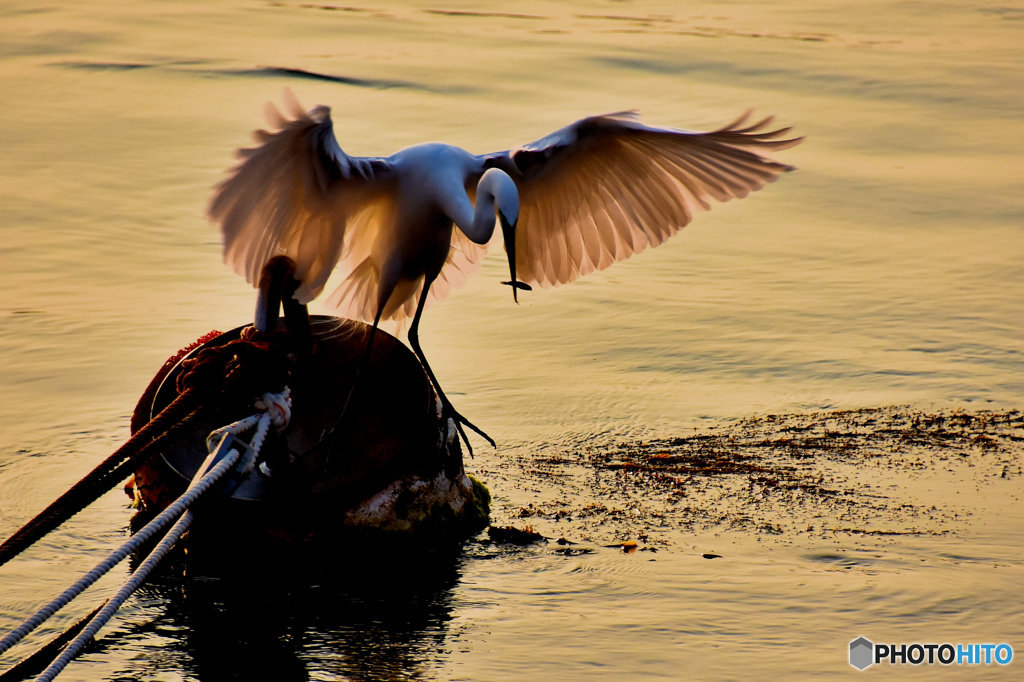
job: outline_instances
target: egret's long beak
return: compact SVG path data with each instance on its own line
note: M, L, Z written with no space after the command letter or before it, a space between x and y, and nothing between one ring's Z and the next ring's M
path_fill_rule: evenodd
M508 221L499 210L498 215L502 230L505 248L509 262L511 281L501 282L512 287L514 300L518 303L517 293L519 289L529 291L533 289L528 284L518 281L516 275L516 252L515 248L516 234L516 225Z

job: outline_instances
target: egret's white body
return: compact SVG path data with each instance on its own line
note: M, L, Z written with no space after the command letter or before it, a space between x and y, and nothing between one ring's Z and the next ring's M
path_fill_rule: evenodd
M223 230L225 260L254 285L268 259L282 254L296 262L297 299L304 304L318 295L336 268L341 280L326 302L343 315L378 324L383 319L413 319L408 338L447 407L451 408L418 345L418 322L428 298L441 298L478 268L499 220L509 258L513 289L562 284L662 242L686 225L696 211L709 209L709 199L723 201L748 195L792 168L762 154L797 144L801 138L780 139L789 129L766 130L770 118L748 125L746 115L721 130L703 133L650 127L639 123L632 112L586 118L515 150L476 156L450 144L430 143L406 148L388 157L352 157L343 152L335 138L329 108L319 106L307 114L290 95L291 119L271 107L268 113L277 130L257 132L258 147L240 151L243 161L217 190L209 214ZM471 425L452 410L456 420Z

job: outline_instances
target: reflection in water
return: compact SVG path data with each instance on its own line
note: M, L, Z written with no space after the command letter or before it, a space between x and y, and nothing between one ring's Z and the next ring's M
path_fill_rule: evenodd
M155 677L175 669L204 680L232 679L247 680L263 679L288 680L348 678L357 679L406 679L428 676L443 650L451 614L453 591L460 578L461 551L400 555L393 553L376 554L359 547L345 547L330 555L303 556L298 552L282 554L278 560L237 554L228 559L218 558L217 563L180 560L164 575L140 590L137 600L157 600L153 621L138 624L112 641L132 640L152 631L174 640L145 662L143 677ZM136 660L122 674L130 679L141 674ZM190 576L180 578L183 568Z
M377 89L403 88L416 91L437 92L452 94L471 94L475 89L467 86L435 88L426 84L409 81L381 79L365 79L336 74L323 73L299 68L279 66L264 66L253 68L229 68L217 67L203 61L175 62L162 63L69 61L53 62L54 67L90 71L129 71L143 69L160 69L210 77L255 78L285 78L328 82L350 86Z

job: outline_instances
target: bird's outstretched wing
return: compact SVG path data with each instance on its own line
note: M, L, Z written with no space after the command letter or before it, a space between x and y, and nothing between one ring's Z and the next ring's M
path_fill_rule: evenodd
M391 166L383 159L350 157L340 147L334 135L328 107L317 107L307 114L287 91L286 103L292 117L286 118L272 105L268 105L268 117L275 130L256 132L258 146L239 151L241 162L218 188L209 207L209 216L222 226L225 261L252 284L257 284L262 266L274 255L286 255L296 262L296 276L302 283L295 296L304 303L318 295L344 251L369 251L377 216L394 202Z
M522 208L517 230L517 266L519 278L529 283L550 286L565 283L662 242L685 226L698 210L708 210L710 200L727 201L759 189L793 167L771 160L763 154L798 144L803 138L782 139L790 128L769 129L770 117L751 124L748 113L719 130L704 133L649 127L638 122L634 111L582 119L543 138L512 151L487 157L487 163L508 169L517 176Z

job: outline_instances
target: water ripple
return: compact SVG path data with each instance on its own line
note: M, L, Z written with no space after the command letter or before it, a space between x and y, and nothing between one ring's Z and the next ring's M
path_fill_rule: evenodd
M420 82L396 79L362 78L327 73L296 67L265 65L250 67L195 68L196 62L180 62L162 63L154 62L84 61L63 61L51 62L51 66L71 69L93 71L131 71L149 69L184 72L213 77L245 77L266 78L281 77L306 80L324 81L372 89L404 89L443 94L469 94L478 92L478 88L462 85L438 86Z

